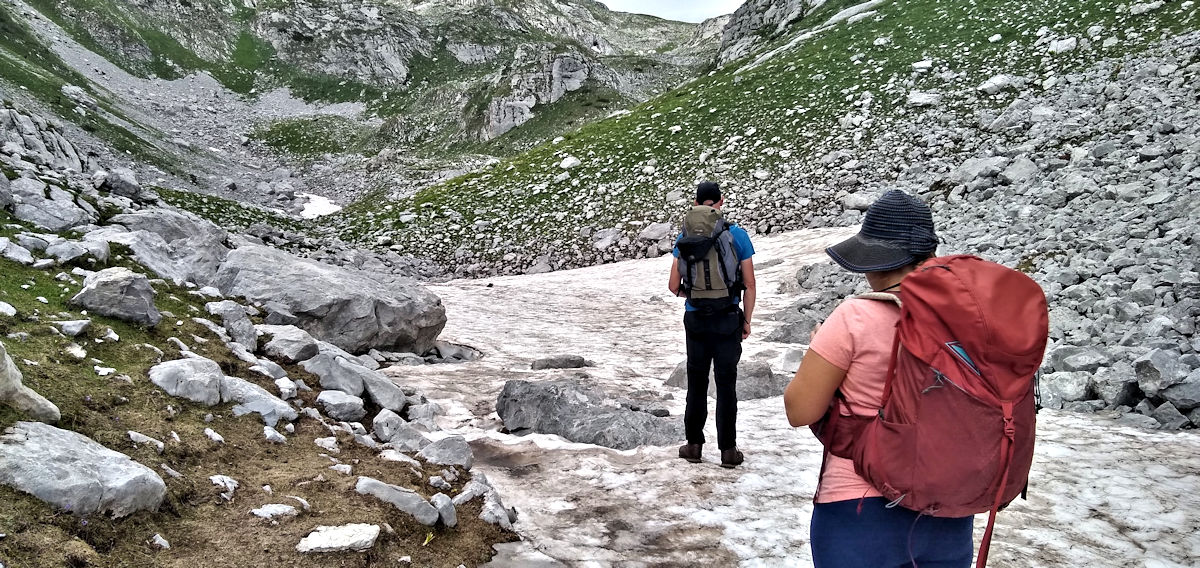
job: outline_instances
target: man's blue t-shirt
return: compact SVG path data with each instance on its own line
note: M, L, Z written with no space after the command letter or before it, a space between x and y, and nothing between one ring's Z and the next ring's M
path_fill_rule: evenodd
M752 257L755 253L754 248L747 232L740 227L734 224L729 224L728 229L733 239L733 247L739 264L743 261ZM689 301L685 303L685 311L696 311ZM680 252L677 246L672 251L674 257L678 259L680 256ZM735 303L740 301L740 297L735 299ZM679 238L683 238L681 233Z

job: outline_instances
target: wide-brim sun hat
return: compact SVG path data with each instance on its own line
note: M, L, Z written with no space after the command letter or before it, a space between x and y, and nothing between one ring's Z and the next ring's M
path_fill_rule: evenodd
M930 209L919 199L900 190L890 190L869 206L861 229L856 235L826 249L826 253L843 268L853 272L880 272L901 268L933 254L938 244Z

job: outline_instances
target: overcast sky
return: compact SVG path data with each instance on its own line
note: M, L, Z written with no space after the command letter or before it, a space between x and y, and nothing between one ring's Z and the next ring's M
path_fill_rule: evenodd
M648 14L667 19L691 22L700 22L709 18L734 12L745 0L599 0L612 10L618 11Z

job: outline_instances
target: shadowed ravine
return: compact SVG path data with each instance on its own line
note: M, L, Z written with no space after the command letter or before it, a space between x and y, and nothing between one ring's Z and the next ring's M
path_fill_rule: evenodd
M684 391L662 385L669 371L684 358L680 303L665 292L669 256L540 275L457 281L431 287L446 303L449 321L442 338L479 348L486 356L476 363L389 369L445 407L441 427L471 439L479 465L521 515L516 526L525 541L504 546L494 565L649 566L727 565L790 566L811 564L806 535L821 448L807 431L789 428L779 398L740 402L739 444L747 453L747 464L735 470L721 469L711 446L705 464L693 465L674 458L675 447L646 447L620 452L543 435L519 437L501 433L493 405L505 381L578 375L579 371L530 371L529 362L544 355L577 354L596 362L583 379L617 393L648 389L672 397L664 402L674 415L682 414ZM999 516L990 562L991 566L1194 566L1200 559L1200 439L1192 432L1163 433L1124 427L1107 418L1045 410L1039 416L1038 448L1027 502L1018 500ZM786 345L761 340L774 324L769 317L798 298L794 277L798 266L821 259L824 245L852 233L852 229L796 232L756 239L759 295L752 338L745 344L745 356L775 363ZM976 543L987 520L981 515L976 521ZM708 436L716 439L710 418Z

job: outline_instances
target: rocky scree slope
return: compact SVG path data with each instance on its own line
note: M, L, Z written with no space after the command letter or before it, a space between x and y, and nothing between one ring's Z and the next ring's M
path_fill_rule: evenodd
M859 213L841 199L925 171L927 184L967 159L987 156L976 113L998 113L1023 94L1062 92L1075 74L1105 60L1118 61L1196 26L1197 5L1178 1L1148 8L1104 9L1108 3L1013 2L993 0L971 10L951 1L924 0L917 2L825 3L757 53L621 115L586 126L566 138L380 207L382 191L345 211L346 234L365 244L388 243L396 251L433 257L466 276L557 269L660 254L668 248L694 182L707 177L723 183L729 197L728 215L757 232L854 223ZM916 134L934 116L958 130L947 141ZM1189 76L1187 54L1175 72Z
M0 564L39 567L70 565L123 566L311 565L317 552L336 563L365 563L375 554L430 565L481 564L493 555L491 544L511 540L514 515L482 474L472 473L473 454L464 439L439 432L440 409L414 388L395 383L377 370L382 366L435 364L473 356L471 350L434 341L446 319L439 300L411 281L299 259L164 204L155 190L141 186L130 169L97 170L49 120L7 107L0 116L0 427ZM296 277L323 284L317 295L285 282Z
M493 139L532 119L534 108L551 106L573 92L584 90L573 104L608 106L642 100L691 76L712 59L712 44L695 40L697 26L649 17L610 12L597 2L452 2L448 1L371 3L260 2L237 5L220 2L147 2L135 4L73 0L33 0L32 5L65 28L75 39L134 74L169 79L205 70L234 92L256 95L286 85L308 100L363 103L385 123L376 132L379 146L439 148L468 141Z

